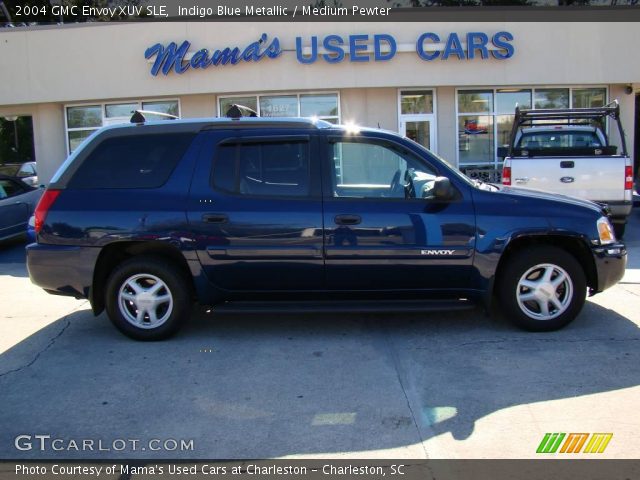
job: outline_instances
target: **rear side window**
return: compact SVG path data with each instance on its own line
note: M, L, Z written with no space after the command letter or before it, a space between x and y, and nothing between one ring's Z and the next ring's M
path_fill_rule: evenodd
M116 189L139 188L157 188L164 184L190 144L194 136L192 133L172 133L168 134L139 135L109 138L100 143L85 160L74 175L70 182L70 187L80 189Z
M219 146L215 154L212 180L213 186L217 189L232 193L244 195L301 197L310 195L310 186L309 153L308 142L302 141L284 141L279 142L224 144Z

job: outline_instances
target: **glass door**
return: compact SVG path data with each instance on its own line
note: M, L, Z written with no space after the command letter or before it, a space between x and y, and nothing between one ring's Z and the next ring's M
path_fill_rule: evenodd
M405 136L431 150L435 151L435 123L432 115L404 115L400 117L400 133Z
M399 91L398 99L399 115L399 133L409 138L435 152L437 151L436 140L435 97L433 89L407 89Z

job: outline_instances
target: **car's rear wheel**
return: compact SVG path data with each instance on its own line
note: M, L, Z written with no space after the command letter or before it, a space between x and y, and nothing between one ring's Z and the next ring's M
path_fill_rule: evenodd
M516 253L508 259L499 281L498 293L503 311L513 323L524 329L532 331L549 331L561 328L569 323L578 315L584 304L586 296L586 279L584 271L576 259L569 253L559 248L550 246L536 246Z
M106 310L111 321L125 335L138 340L160 340L173 336L189 318L191 303L188 287L188 279L179 269L161 257L145 256L131 258L119 265L112 273L107 281L106 296Z

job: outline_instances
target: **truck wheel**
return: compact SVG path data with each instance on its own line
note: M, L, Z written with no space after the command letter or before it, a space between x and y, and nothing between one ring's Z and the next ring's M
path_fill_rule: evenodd
M622 239L624 235L626 227L626 223L614 223L613 226L615 235L618 240Z
M135 257L120 264L112 273L107 282L105 303L108 315L113 324L124 334L136 340L162 340L174 335L189 318L191 307L190 295L187 286L189 281L179 269L161 257L146 256Z
M576 259L566 251L553 246L536 246L516 253L509 260L502 273L498 286L498 293L503 311L514 324L528 331L550 331L562 328L573 320L583 307L586 296L586 280L584 271Z

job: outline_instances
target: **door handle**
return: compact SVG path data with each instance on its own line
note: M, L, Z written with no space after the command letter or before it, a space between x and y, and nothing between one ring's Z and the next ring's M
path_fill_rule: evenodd
M225 223L229 220L228 219L227 215L223 214L211 213L207 214L203 214L202 216L202 220L207 223Z
M561 161L560 163L560 167L563 168L574 168L575 166L575 165L574 161Z
M339 225L355 225L360 224L362 220L360 216L347 214L340 215L336 215L334 219L335 223Z

